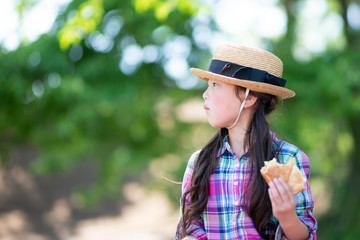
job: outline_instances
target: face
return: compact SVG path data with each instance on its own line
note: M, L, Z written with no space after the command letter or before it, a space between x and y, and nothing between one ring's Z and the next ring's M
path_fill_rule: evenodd
M203 97L205 101L204 108L206 112L208 120L211 126L218 128L222 128L231 126L233 124L237 117L241 103L235 92L235 85L225 83L220 81L208 80L208 89L204 92Z

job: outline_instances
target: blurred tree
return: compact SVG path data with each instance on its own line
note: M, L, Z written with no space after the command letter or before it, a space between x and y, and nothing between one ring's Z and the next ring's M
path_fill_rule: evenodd
M32 44L22 46L16 51L0 55L0 99L2 104L0 110L0 160L4 165L8 158L6 153L19 144L33 144L39 151L39 159L31 166L37 174L47 174L55 171L68 170L85 159L90 159L98 165L100 180L84 192L85 204L94 204L104 197L116 194L123 179L146 168L151 159L163 157L165 162L180 160L173 156L163 155L167 153L180 153L185 159L190 142L195 145L191 136L211 135L211 131L202 124L188 124L177 121L175 106L194 95L201 96L195 85L190 87L194 90L181 91L178 86L184 83L170 73L169 69L183 70L182 64L205 68L210 58L206 44L202 44L196 37L199 29L210 29L215 27L210 16L204 23L195 17L200 7L200 0L135 0L129 1L73 0L58 18L51 31ZM351 7L360 7L357 0L326 0L333 12L341 16L347 45L341 51L329 49L306 62L299 61L292 55L298 34L297 30L301 4L304 0L283 0L278 3L287 15L287 30L283 37L275 40L269 40L269 45L284 62L284 76L289 80L287 87L297 90L296 98L285 101L282 108L287 112L273 119L274 126L306 152L311 159L313 180L321 179L325 186L333 186L331 209L320 218L319 238L330 239L354 239L359 235L360 209L360 191L356 184L360 181L360 129L359 125L360 119L360 31L350 25L348 13ZM173 169L176 180L181 179L184 169L185 160ZM22 0L18 11L23 11L35 1ZM171 191L179 191L172 184Z
M89 159L95 161L98 167L98 180L90 189L85 189L82 199L86 205L93 205L105 197L113 196L119 193L122 179L144 170L151 159L169 152L176 152L182 150L174 139L179 136L183 125L174 123L174 105L190 96L191 91L182 91L163 68L172 58L164 48L176 40L181 39L184 45L171 50L182 54L183 61L195 62L202 53L194 40L192 19L199 7L199 2L194 0L180 0L172 1L154 0L150 1L136 0L131 1L73 0L58 17L50 33L42 35L36 42L21 46L16 51L0 55L0 97L1 101L0 118L0 160L4 165L8 159L8 153L19 144L30 144L38 148L39 158L31 166L33 171L38 174L48 174L58 171L70 171L76 164ZM19 6L20 11L33 1L22 1Z
M336 1L329 0L328 4L332 5L332 10L342 16L344 32L347 44L343 50L335 51L330 49L319 56L307 62L298 62L292 55L296 37L296 18L299 14L296 1L283 0L288 18L288 29L286 34L274 47L281 58L285 61L284 70L286 76L289 80L288 87L292 89L296 89L297 95L295 99L291 99L285 103L287 113L274 121L276 126L291 139L298 144L311 156L313 179L322 179L332 196L331 206L327 213L319 218L319 239L356 239L360 232L358 225L360 221L360 192L357 185L360 181L360 147L360 73L359 69L360 63L360 30L350 27L348 14L350 4L360 7L357 1L340 0Z

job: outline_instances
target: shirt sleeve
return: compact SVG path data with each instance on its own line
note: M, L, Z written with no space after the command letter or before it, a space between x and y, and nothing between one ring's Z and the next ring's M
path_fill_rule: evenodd
M307 180L305 184L306 189L295 196L296 204L295 211L300 221L304 223L308 227L309 231L309 239L316 239L317 221L313 215L314 203L310 186ZM294 156L296 160L296 164L299 168L303 175L309 180L310 172L310 165L309 160L306 154L302 151L298 151ZM287 239L280 225L279 225L274 238L278 240L283 239ZM289 161L290 157L286 160Z
M183 194L190 188L191 184L191 180L194 168L195 162L198 156L200 151L197 151L190 157L184 176L182 184L182 194ZM206 234L204 228L204 224L202 218L200 217L197 221L191 224L188 231L188 235L192 236L200 240L207 240ZM181 219L182 215L182 204L180 200L180 216L179 220ZM178 238L178 233L176 233L176 235L175 239L177 240Z

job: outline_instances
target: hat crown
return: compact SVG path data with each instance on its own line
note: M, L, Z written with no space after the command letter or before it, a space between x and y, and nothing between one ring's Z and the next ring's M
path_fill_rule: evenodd
M278 57L271 53L267 51L262 49L246 47L238 45L231 43L223 43L218 46L214 53L213 58L214 59L230 62L240 65L253 68L262 70L268 72L268 73L281 78L283 70L283 63Z

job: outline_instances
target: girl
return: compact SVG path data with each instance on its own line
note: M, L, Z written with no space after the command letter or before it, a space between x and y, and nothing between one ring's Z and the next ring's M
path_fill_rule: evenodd
M203 96L205 102L204 107L210 125L220 129L218 133L207 143L201 151L196 152L191 156L183 179L181 205L181 216L177 229L176 239L199 239L203 240L244 239L316 239L317 222L312 213L314 205L309 184L306 181L306 190L294 196L289 186L281 179L275 179L268 185L260 173L260 169L264 166L264 162L276 157L277 161L281 163L287 163L291 157L295 157L297 166L308 180L310 169L308 158L299 148L286 142L278 140L274 133L270 132L265 116L275 109L278 100L293 97L296 93L284 87L287 80L281 78L283 65L280 59L274 55L264 50L240 46L230 43L226 43L221 45L216 49L208 71L191 68L192 72L202 79L208 81L208 87Z

